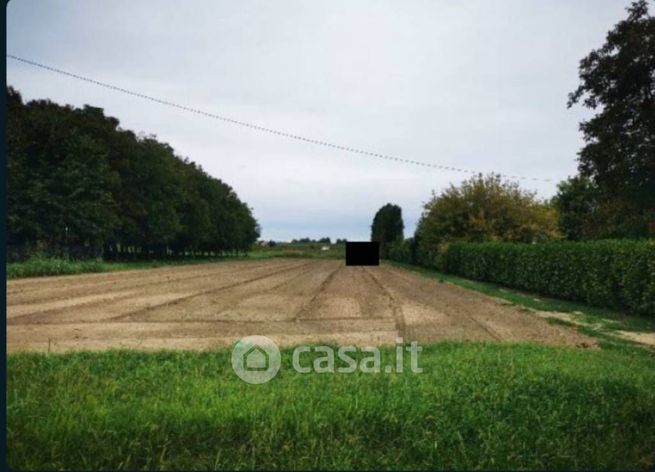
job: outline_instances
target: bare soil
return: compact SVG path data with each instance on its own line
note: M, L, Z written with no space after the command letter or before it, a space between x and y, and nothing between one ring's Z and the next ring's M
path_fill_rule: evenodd
M7 281L7 348L9 352L22 351L60 352L74 350L100 350L122 348L149 350L166 349L205 349L228 346L245 335L265 335L284 345L320 342L363 345L394 344L399 337L406 341L469 340L507 342L534 341L543 343L587 347L596 346L595 340L565 326L553 325L535 315L487 296L392 267L346 267L342 261L326 260L276 259L265 261L230 262L88 275L13 280Z

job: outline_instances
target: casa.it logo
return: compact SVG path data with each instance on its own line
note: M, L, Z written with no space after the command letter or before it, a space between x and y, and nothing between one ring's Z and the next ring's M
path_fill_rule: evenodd
M248 336L240 340L236 343L232 352L232 367L236 374L244 381L253 384L261 384L269 381L276 375L280 368L281 362L281 355L278 347L270 338L263 336Z

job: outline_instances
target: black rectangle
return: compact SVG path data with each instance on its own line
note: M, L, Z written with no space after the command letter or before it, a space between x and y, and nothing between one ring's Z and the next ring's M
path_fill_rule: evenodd
M378 266L380 253L379 246L379 242L346 242L346 266Z

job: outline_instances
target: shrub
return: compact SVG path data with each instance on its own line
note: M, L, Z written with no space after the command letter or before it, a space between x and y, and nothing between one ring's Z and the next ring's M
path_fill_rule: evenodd
M101 272L105 271L105 264L100 260L95 259L80 261L73 261L65 259L35 256L23 262L13 262L6 265L6 274L8 279L14 278L62 275L68 275L84 273Z
M495 242L485 243L452 243L445 252L445 270L450 273L473 279L491 282L566 299L580 301L599 306L623 309L655 317L655 241L604 240L584 242L553 242L530 244Z
M412 253L410 244L410 240L399 240L392 243L391 244L389 249L388 258L396 261L410 264L415 262L412 257Z

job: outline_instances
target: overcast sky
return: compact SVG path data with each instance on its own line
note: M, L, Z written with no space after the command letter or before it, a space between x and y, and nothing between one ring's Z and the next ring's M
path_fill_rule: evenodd
M555 194L556 182L576 172L576 153L582 144L577 123L587 114L579 108L566 109L567 94L576 87L578 60L603 43L607 31L624 16L628 0L561 0L263 1L11 0L7 12L7 52L22 57L192 107L281 130L385 154L474 170L552 179L548 182L525 181L521 184L546 198ZM121 120L121 127L157 136L231 186L253 209L265 239L287 240L304 236L367 239L374 211L389 201L402 206L407 236L412 234L424 202L449 184L460 182L469 175L378 160L253 131L169 108L64 77L7 59L7 82L19 90L25 99L46 98L78 106L93 104Z

